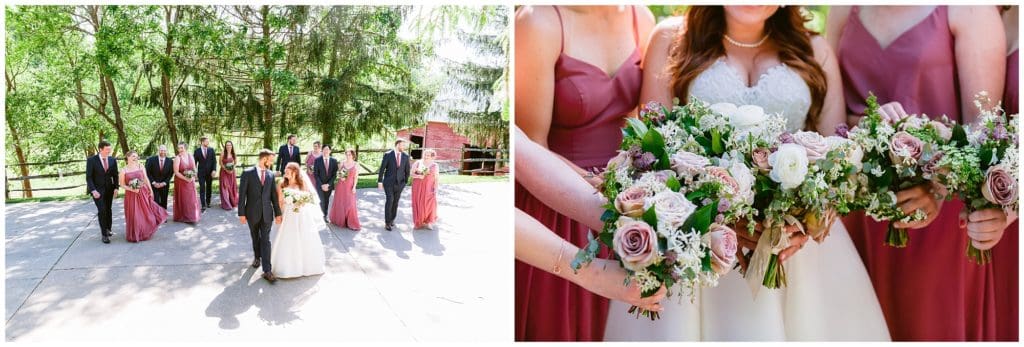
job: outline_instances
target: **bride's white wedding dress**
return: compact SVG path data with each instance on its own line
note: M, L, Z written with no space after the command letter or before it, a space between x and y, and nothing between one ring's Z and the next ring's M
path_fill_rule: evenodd
M295 212L295 206L286 201L282 206L282 222L274 231L271 254L272 272L279 278L289 278L316 275L324 273L325 263L325 252L320 236L320 231L327 228L317 194L311 190L313 186L304 172L299 175L304 180L306 191L293 188L285 188L281 191L302 192L312 194L313 201L303 205Z
M628 304L612 300L605 337L609 341L779 341L783 340L798 341L808 340L827 341L889 341L890 337L882 312L868 275L842 222L837 220L822 245L811 241L784 264L789 286L776 290L759 288L756 299L749 286L736 269L721 278L717 287L701 289L692 304L688 298L672 297L662 301L664 309L659 320L638 319L627 313ZM767 113L779 113L787 118L787 128L791 131L802 129L811 103L809 87L795 71L784 65L774 67L763 73L753 87L747 87L745 80L724 59L720 59L695 79L690 87L690 95L712 104L722 102L762 106Z

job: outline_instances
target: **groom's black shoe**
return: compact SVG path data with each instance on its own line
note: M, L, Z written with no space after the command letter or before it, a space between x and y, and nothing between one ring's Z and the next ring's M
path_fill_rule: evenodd
M251 267L256 268L260 266L261 264L260 260L261 259L257 258L252 262Z
M106 244L109 244L110 242L109 236L107 235L103 235L102 238L102 242Z
M392 226L388 224L385 227L385 228L387 231L391 231L392 230Z
M112 232L109 230L103 230L102 233L102 235L108 237L112 236Z
M271 272L266 272L261 276L270 283L272 284L276 282L277 280L276 276Z

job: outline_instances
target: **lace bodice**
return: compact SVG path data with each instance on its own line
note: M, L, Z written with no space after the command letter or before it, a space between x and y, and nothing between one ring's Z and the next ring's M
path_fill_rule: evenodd
M724 58L720 58L692 82L689 89L689 95L711 104L725 102L741 105L756 105L761 107L769 114L779 113L787 119L787 131L802 131L811 102L810 90L801 76L784 64L774 66L761 75L753 87L748 87L743 77L732 67L725 62Z

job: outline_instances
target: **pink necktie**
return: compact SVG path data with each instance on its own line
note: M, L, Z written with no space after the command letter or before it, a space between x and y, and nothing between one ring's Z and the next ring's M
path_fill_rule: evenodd
M161 172L164 166L164 160L165 159L161 158L159 160L159 165Z
M102 165L104 169L105 172L108 171L108 161L106 157L102 157L104 158L101 158Z
M260 175L261 185L265 184L265 172L261 170L260 173Z
M400 153L396 151L396 161L398 167L399 165L399 168L401 163L400 158Z

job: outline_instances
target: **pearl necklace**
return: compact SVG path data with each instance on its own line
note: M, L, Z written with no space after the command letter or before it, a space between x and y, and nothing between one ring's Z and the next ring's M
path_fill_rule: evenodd
M755 43L745 43L739 42L733 39L727 35L723 34L724 37L727 41L736 46L746 48L757 48L767 40L769 36L767 34L761 39Z

